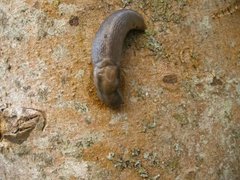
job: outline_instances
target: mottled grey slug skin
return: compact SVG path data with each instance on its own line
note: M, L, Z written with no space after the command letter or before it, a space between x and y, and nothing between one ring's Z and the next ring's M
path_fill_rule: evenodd
M120 63L122 51L124 40L128 32L132 30L145 30L146 28L143 17L138 13L132 10L123 9L115 12L105 19L101 25L99 29L93 42L92 51L92 61L93 67L94 83L96 87L99 98L106 104L111 107L117 107L123 103L122 97L120 91Z

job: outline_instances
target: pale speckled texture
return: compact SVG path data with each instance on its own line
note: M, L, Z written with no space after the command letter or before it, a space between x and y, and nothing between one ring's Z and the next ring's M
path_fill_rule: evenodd
M0 143L0 179L110 179L205 179L236 180L240 178L240 48L240 9L235 0L192 1L188 0L151 0L127 1L115 0L111 1L83 0L0 0L0 125L1 135L11 132L13 136L31 129L30 135L19 144L9 141L5 137ZM124 105L120 110L114 111L103 105L97 98L92 79L91 52L92 40L103 19L112 12L124 7L136 10L144 16L148 29L144 35L131 34L125 43L122 66ZM70 25L70 18L78 16L78 25ZM46 116L46 127L42 130L44 112ZM28 114L23 108L35 108ZM11 128L11 123L18 126Z

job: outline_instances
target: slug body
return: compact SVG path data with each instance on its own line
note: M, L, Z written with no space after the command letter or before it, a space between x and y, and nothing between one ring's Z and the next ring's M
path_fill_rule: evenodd
M145 30L146 28L143 17L135 11L126 9L117 11L112 14L104 20L99 29L93 42L92 51L92 60L93 68L94 83L96 87L98 96L103 102L112 107L116 107L123 103L122 97L120 91L120 63L122 51L124 40L129 31L134 30Z

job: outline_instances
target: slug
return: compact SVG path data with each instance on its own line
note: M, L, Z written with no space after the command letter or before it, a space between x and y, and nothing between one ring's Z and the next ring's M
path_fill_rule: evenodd
M120 63L122 51L124 40L129 31L134 30L140 30L145 31L146 27L143 17L135 11L126 9L122 9L124 10L119 10L107 17L101 25L97 33L93 42L92 49L92 54L93 74L94 82L97 92L98 97L106 104L111 107L119 107L123 103L123 99L120 90Z

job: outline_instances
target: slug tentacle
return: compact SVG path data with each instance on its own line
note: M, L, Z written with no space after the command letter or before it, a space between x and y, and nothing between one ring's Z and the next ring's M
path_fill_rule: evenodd
M115 12L105 19L101 25L99 29L93 42L92 53L92 63L94 67L94 81L97 91L98 96L103 102L112 107L119 106L123 102L121 93L120 92L120 63L122 51L124 40L128 32L132 30L145 30L146 28L143 17L135 11L131 10L124 9Z

